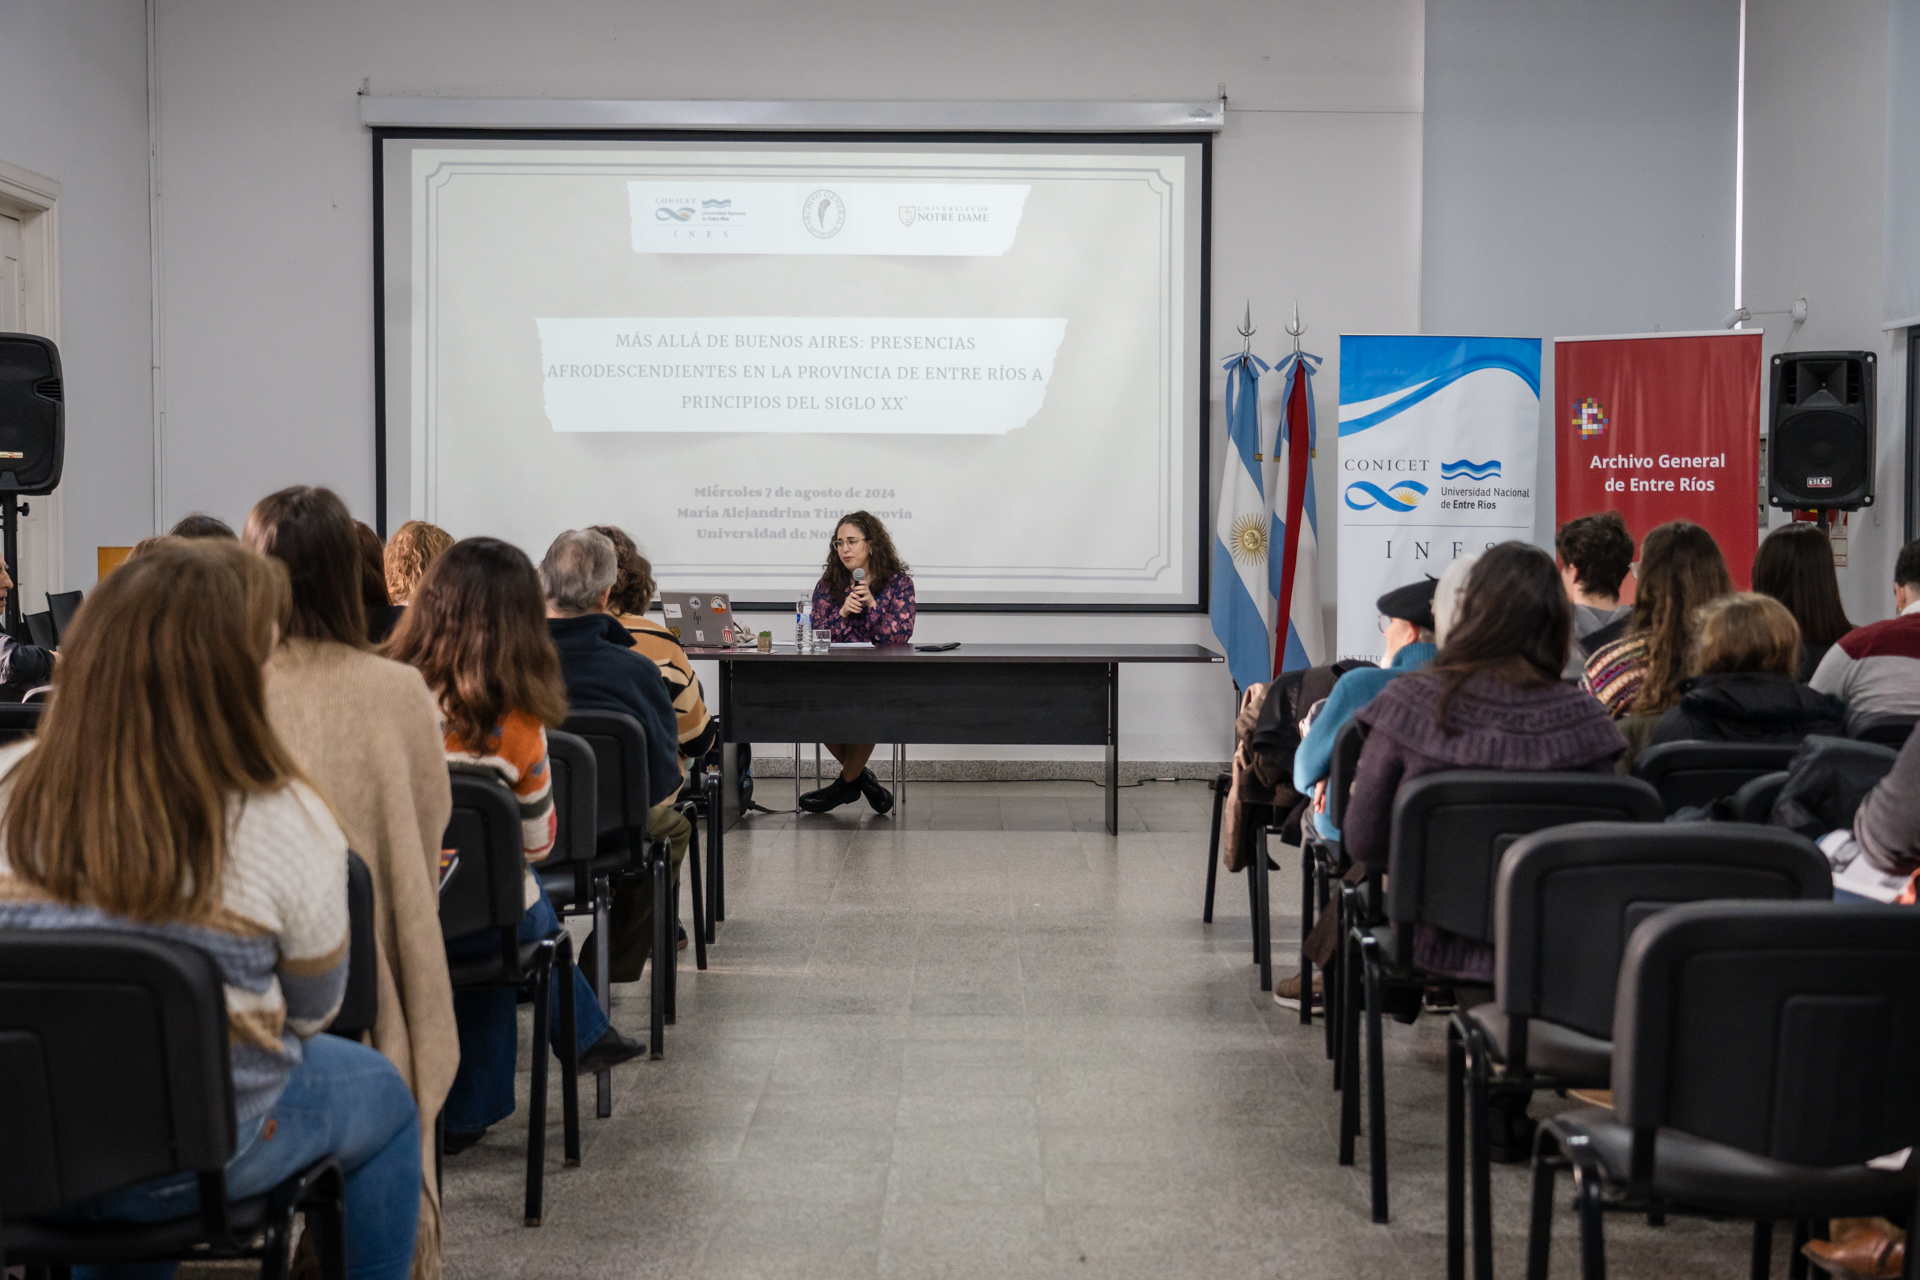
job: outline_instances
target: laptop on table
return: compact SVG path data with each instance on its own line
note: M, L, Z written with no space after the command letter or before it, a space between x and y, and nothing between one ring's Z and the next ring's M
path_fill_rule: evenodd
M660 596L664 624L683 646L713 647L723 645L723 635L728 628L737 628L728 594L697 591L662 591Z

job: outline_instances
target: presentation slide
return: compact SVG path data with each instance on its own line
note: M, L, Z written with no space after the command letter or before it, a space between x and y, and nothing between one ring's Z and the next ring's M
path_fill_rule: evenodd
M425 518L458 535L501 535L537 556L562 528L616 523L635 536L664 588L730 592L740 601L788 602L812 589L839 516L864 507L886 521L923 605L1192 608L1200 602L1203 497L1204 142L1189 138L1041 142L574 140L466 136L382 138L387 525Z

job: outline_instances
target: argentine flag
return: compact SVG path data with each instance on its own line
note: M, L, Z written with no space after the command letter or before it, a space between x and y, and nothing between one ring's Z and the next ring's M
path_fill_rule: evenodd
M1227 358L1225 404L1230 442L1223 465L1210 584L1210 614L1213 630L1225 650L1231 677L1240 689L1271 680L1273 672L1273 603L1277 580L1271 552L1275 527L1273 505L1267 497L1273 473L1259 424L1257 381L1269 366L1248 351Z
M1324 626L1317 572L1317 507L1311 459L1317 437L1311 382L1319 357L1294 351L1272 368L1283 384L1272 459L1264 492L1273 495L1271 544L1276 553L1269 560L1271 598L1284 602L1274 627L1279 650L1272 669L1275 674L1317 666L1327 661Z

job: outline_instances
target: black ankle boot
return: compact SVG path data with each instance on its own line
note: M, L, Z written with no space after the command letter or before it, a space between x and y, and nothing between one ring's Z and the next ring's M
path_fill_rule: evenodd
M862 784L857 781L850 781L843 778L837 778L829 785L801 796L798 803L801 810L812 813L824 813L848 803L860 797L862 793Z
M876 776L870 768L864 768L856 784L861 792L876 813L883 815L889 812L894 804L894 796L889 790L880 784Z

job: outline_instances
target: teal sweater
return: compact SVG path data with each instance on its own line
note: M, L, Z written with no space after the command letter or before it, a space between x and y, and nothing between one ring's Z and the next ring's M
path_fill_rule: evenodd
M1309 796L1315 784L1327 778L1335 737L1356 710L1367 704L1396 676L1428 666L1438 653L1435 644L1417 641L1400 648L1387 668L1362 668L1347 672L1337 681L1322 710L1294 754L1294 790ZM1325 812L1315 814L1315 826L1326 839L1339 839L1340 832L1332 826Z

